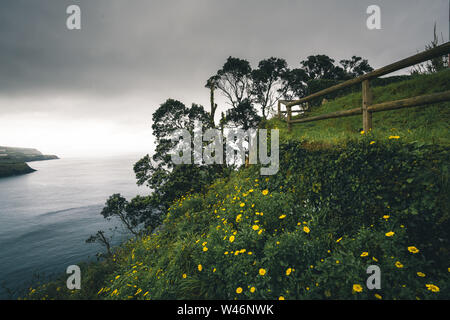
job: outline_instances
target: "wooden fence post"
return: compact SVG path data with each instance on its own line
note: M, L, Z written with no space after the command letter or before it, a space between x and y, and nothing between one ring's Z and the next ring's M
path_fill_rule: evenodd
M286 106L287 110L287 117L288 131L291 132L292 130L292 125L291 121L292 115L292 111L291 106Z
M372 112L369 111L368 108L372 103L372 93L370 88L370 84L369 80L364 80L362 83L362 97L363 103L362 107L363 121L363 129L366 133L372 129Z

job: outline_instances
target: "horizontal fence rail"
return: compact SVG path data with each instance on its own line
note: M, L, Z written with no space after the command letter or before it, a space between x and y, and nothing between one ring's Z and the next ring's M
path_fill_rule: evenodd
M435 58L450 54L450 41L437 47L423 52L363 75L353 79L344 82L295 101L278 100L278 116L281 120L284 113L287 115L286 119L289 131L292 129L292 124L309 122L358 115L363 114L363 130L367 131L372 129L372 113L419 106L423 106L446 101L450 101L450 91L400 100L381 103L379 104L373 104L373 94L370 85L370 80L422 63ZM353 109L340 111L332 113L300 119L292 119L292 114L304 112L308 108L311 101L337 91L361 83L362 85L362 107ZM293 110L293 106L304 106L299 110ZM281 110L281 105L285 105L286 111Z

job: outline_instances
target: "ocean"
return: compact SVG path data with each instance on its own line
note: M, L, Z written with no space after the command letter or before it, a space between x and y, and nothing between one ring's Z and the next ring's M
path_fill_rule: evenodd
M85 243L86 238L102 229L112 235L111 228L119 225L119 231L115 231L113 244L117 245L128 236L117 221L106 221L100 213L108 197L117 192L129 199L137 195L147 195L150 191L147 187L137 187L132 165L143 155L131 155L126 156L103 158L72 158L28 163L30 166L39 171L26 175L0 179L0 299L18 298L16 295L11 295L7 289L15 291L28 287L37 275L47 277L65 272L67 267L84 261L95 260L97 253L103 251L100 245Z

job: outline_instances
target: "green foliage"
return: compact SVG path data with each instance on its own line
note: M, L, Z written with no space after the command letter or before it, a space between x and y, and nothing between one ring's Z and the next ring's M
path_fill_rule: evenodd
M281 145L280 171L277 175L260 179L258 166L242 170L225 179L218 180L203 193L187 194L174 203L169 209L162 228L158 233L124 244L115 258L116 266L100 287L95 288L102 299L275 299L281 298L294 299L449 299L450 230L448 169L449 159L448 148L417 143L405 143L395 138L374 141L372 135L363 135L361 139L352 141L329 148L322 144L303 141L289 141ZM381 268L381 290L369 291L366 286L366 268L375 264Z
M253 69L248 61L239 58L229 57L222 68L213 76L207 80L205 87L220 90L231 106L229 113L235 115L249 110L250 114L245 114L247 118L253 117L253 110L248 108L244 110L241 105L249 103L257 105L261 110L262 118L266 120L273 107L280 98L294 100L324 89L341 82L364 74L373 70L366 59L355 56L347 60L340 60L340 66L335 64L335 60L325 55L313 55L300 62L301 68L290 69L284 59L273 57L259 61L257 69ZM353 91L349 90L342 93L346 94ZM314 105L320 104L320 99L319 104L315 100ZM330 95L331 99L337 95Z
M344 69L340 67L335 65L335 60L330 58L326 55L315 55L313 56L308 56L307 59L302 61L301 64L303 68L306 72L309 80L320 79L326 79L330 80L337 79L342 79L345 77L345 73Z
M252 71L252 85L251 92L254 102L260 104L263 118L266 119L269 112L279 99L285 95L287 87L283 80L284 75L289 72L287 62L283 59L271 57L271 58L260 61L258 65L258 68Z
M344 70L348 79L354 78L362 75L369 72L372 72L374 69L369 65L368 60L356 56L352 56L352 58L348 60L346 59L340 61L340 63Z
M448 55L442 55L444 56L434 58L429 61L425 62L414 67L411 73L414 75L417 74L423 74L439 72L444 70L449 67L449 59ZM433 40L429 44L425 46L425 50L430 50L435 48L441 45L437 32L437 27L436 22L434 26ZM442 44L446 42L441 34L442 38Z
M373 137L382 139L387 136L400 136L402 140L410 142L419 141L434 144L450 144L449 135L450 102L446 102L428 106L411 108L377 113L373 113ZM362 116L357 116L325 120L294 125L291 135L287 131L286 123L272 118L270 127L282 129L281 136L288 139L305 139L309 141L330 144L334 144L357 138L362 128ZM441 72L428 75L417 75L404 81L397 81L403 78L381 79L376 84L389 84L385 86L375 86L373 90L374 103L378 103L409 98L416 96L441 92L448 90L448 85L450 78L450 69ZM319 107L310 109L312 110L303 116L314 116L356 108L362 106L361 88L356 88L357 92L330 101Z
M227 110L225 115L222 119L220 124L223 126L228 124L232 124L233 126L247 130L251 128L256 128L260 122L261 118L258 114L250 100L246 99L237 105L237 107Z
M146 299L318 299L450 299L450 243L449 184L448 103L430 107L386 112L374 120L375 130L360 134L361 117L338 119L296 126L290 136L283 130L280 151L280 170L275 176L260 178L258 165L242 169L203 188L184 192L182 186L190 185L186 177L167 188L177 191L165 215L163 225L154 233L125 243L115 251L112 257L82 269L82 291L72 293L60 289L66 284L64 279L32 288L25 298L30 299L52 298ZM446 90L450 72L444 71L433 75L421 76L374 90L376 102L396 99ZM326 104L312 112L329 112L362 104L360 94L355 93ZM381 290L370 290L366 287L367 269L371 265L378 265L381 271ZM283 126L278 120L264 122L268 129Z
M230 56L221 69L217 71L216 75L210 78L207 83L208 88L213 83L224 95L227 99L229 103L233 108L238 106L242 101L250 97L251 75L252 70L249 62L246 60Z
M141 159L134 165L134 169L139 186L146 184L153 192L148 201L150 215L143 216L151 217L154 210L165 211L173 201L188 192L199 192L203 187L211 182L223 173L223 166L174 165L171 159L171 153L175 151L176 143L170 139L177 129L187 129L193 137L195 121L200 121L203 125L202 131L206 129L211 125L210 120L208 115L201 106L193 104L189 109L182 103L173 99L169 99L157 109L153 115L153 133L156 138L156 147L155 154L151 157L147 155ZM192 140L186 142L192 145Z

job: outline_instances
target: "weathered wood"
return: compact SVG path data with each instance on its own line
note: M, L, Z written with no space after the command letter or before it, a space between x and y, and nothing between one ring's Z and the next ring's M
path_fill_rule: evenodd
M351 116L358 115L362 114L362 109L360 108L356 108L354 109L346 110L317 116L299 119L292 120L291 123L302 123L329 119L338 118Z
M394 101L382 103L370 106L367 110L372 113L393 110L397 109L414 107L419 106L425 106L431 104L442 102L450 100L450 91L445 91L445 92L427 95L419 96L411 98Z
M445 92L420 96L411 98L377 104L375 105L369 106L367 111L370 113L379 112L411 107L424 106L441 102L450 101L450 90ZM293 123L302 123L336 118L352 116L359 115L363 113L362 107L353 109L326 114L317 116L293 120L289 122Z
M291 132L292 130L292 120L291 122L292 116L292 112L291 108L292 108L291 106L287 106L287 117L288 131Z
M334 92L341 89L361 83L366 80L377 78L382 76L429 60L438 57L449 54L450 52L450 41L435 48L423 52L397 62L350 80L313 94L301 99L289 103L285 106L293 106L301 104Z
M370 82L369 80L365 80L362 84L362 98L363 102L362 106L363 124L363 129L366 133L367 132L372 129L372 114L369 110L368 112L368 108L372 103L372 93L370 87Z
M298 113L305 112L305 110L291 110L291 113ZM287 114L287 111L281 111L282 114Z

